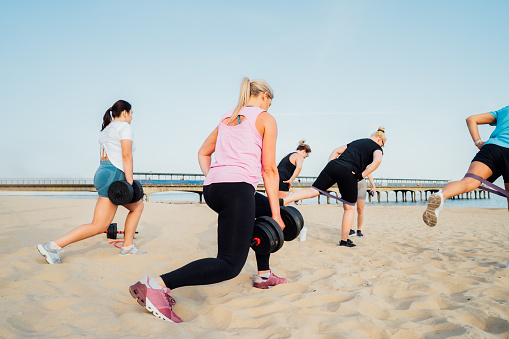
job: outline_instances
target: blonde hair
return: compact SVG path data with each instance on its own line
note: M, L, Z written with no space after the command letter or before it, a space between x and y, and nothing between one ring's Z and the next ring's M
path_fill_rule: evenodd
M241 88L238 103L233 112L230 118L228 123L232 122L237 118L242 107L246 106L251 96L257 96L261 93L267 92L269 98L272 99L274 98L274 94L272 89L266 81L262 79L255 79L251 81L246 77L244 77L241 84Z
M309 145L305 143L305 140L301 140L300 142L299 140L299 144L296 150L298 151L301 150L305 150L307 154L308 153L311 153L311 149Z
M378 137L382 137L383 142L385 143L386 141L385 128L381 126L380 126L377 131L376 131L370 136L374 137L372 136Z

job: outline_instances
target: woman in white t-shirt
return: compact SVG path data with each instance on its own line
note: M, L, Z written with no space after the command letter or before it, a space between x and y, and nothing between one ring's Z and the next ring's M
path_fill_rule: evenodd
M94 176L94 185L99 195L96 205L92 222L75 228L65 235L56 240L37 245L38 250L50 264L60 264L60 253L64 247L70 244L105 232L115 216L118 207L109 200L107 193L109 186L116 180L126 180L133 185L133 131L130 124L132 120L132 113L131 105L123 100L119 100L104 113L101 135L99 140L100 148L100 165ZM142 200L122 206L129 210L125 223L124 243L119 255L140 254L146 253L135 248L133 242L134 235L144 207Z

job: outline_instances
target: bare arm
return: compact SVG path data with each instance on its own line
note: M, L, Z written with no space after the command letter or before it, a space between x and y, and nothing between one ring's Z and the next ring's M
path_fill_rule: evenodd
M262 175L266 192L272 213L272 218L284 229L285 226L280 215L280 208L278 195L279 187L279 176L276 163L275 155L276 151L277 129L277 124L275 119L267 112L262 112L258 117L256 123L257 128L263 138L262 147Z
M369 164L366 168L362 173L362 177L364 178L369 175L378 168L381 163L383 154L381 150L375 150L373 153L373 162Z
M368 179L371 184L372 188L371 187L370 193L371 191L373 196L374 195L376 191L376 187L374 182L372 173L371 172L368 176Z
M347 149L347 145L343 145L343 146L337 148L333 150L330 156L328 161L335 159Z
M132 140L127 139L123 139L119 142L121 143L122 157L124 173L127 181L132 185L133 183L133 167L132 144Z
M200 148L198 152L198 159L200 168L203 174L207 176L210 169L211 161L211 155L214 153L217 139L218 131L217 126L210 135L206 139Z
M474 142L476 142L481 139L478 128L478 125L495 123L496 121L495 117L489 113L483 113L479 114L470 116L466 119L467 126L469 130L471 136ZM482 141L475 146L480 149L484 143Z
M304 159L299 155L297 155L296 162L296 167L293 174L287 181L283 181L284 183L288 183L291 186L292 183L300 173L302 169Z

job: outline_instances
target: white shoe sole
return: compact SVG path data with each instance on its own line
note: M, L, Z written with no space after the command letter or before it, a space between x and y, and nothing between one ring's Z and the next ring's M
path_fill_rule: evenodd
M145 298L145 302L146 302L145 308L155 316L163 320L168 321L174 323L171 319L168 318L158 311L156 307L152 304L148 298Z
M439 209L442 203L442 199L440 195L438 194L433 194L429 199L428 201L427 208L423 214L423 221L430 227L435 227L438 221L438 215Z

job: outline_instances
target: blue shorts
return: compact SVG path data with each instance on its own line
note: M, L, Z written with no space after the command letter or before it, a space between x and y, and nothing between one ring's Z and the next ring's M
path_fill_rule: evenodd
M126 180L124 172L117 168L109 161L101 161L100 165L95 174L94 179L94 185L100 197L108 197L108 194L107 194L109 186L115 181L120 180Z

